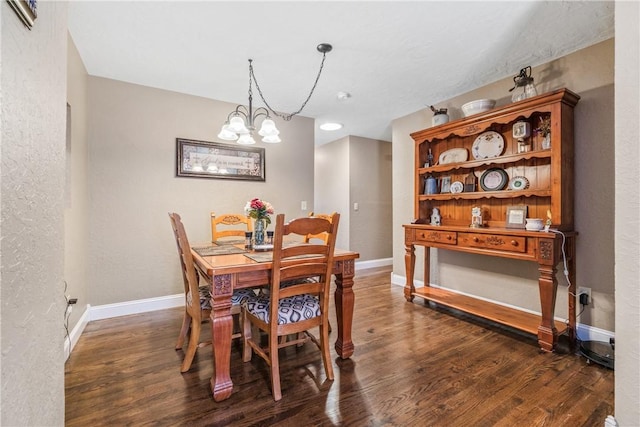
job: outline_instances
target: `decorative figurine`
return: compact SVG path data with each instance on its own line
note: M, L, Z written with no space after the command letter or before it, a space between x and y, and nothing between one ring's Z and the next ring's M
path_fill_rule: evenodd
M441 224L441 218L440 213L438 208L436 207L437 208L433 208L431 216L431 221L430 225L435 226L440 226Z
M471 212L472 214L472 219L470 227L473 228L479 228L483 227L482 209L479 207L474 207Z

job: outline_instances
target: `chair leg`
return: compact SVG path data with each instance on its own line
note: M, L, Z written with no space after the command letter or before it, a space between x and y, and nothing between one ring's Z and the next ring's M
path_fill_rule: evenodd
M190 327L192 318L191 317L185 310L182 324L177 343L176 344L175 349L177 350L181 350L184 344L184 342Z
M252 357L252 350L251 346L249 342L252 338L252 326L251 321L248 319L244 309L241 314L240 313L241 318L240 322L242 330L242 336L241 338L242 342L242 346L243 362L249 362Z
M181 372L187 372L190 368L197 349L200 337L201 326L199 322L191 322L191 332L187 349L181 368Z
M321 345L322 357L326 375L327 375L327 379L332 380L334 379L334 374L333 369L330 352L329 336L328 333L329 326L328 322L324 325L320 325Z
M280 381L279 360L279 354L278 347L279 337L274 333L269 333L269 355L271 371L272 394L275 401L279 401L282 397Z

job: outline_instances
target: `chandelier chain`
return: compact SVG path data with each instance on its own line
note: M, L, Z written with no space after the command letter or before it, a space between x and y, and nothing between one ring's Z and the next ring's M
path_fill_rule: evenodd
M254 73L252 64L252 60L249 60L250 79L249 94L251 97L251 78L254 81L260 97L269 110L276 116L281 118L286 121L290 121L295 115L299 114L303 110L313 94L319 80L325 62L326 52L323 52L323 55L319 70L313 85L310 92L308 96L301 106L298 110L292 113L288 114L282 114L277 112L269 105L264 97L260 87Z

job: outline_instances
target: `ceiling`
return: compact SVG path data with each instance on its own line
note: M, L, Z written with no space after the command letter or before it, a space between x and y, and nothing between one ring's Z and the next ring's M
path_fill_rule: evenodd
M254 2L237 0L198 2L174 1L75 1L69 2L69 30L90 75L102 77L239 104L248 102L248 59L253 58L254 71L267 102L277 111L292 112L299 108L313 85L322 57L315 47L322 42L333 44L333 51L327 54L323 72L313 96L301 114L316 119L315 144L322 144L350 135L391 141L391 120L518 73L525 65L536 66L614 36L614 2L506 1L351 1L266 1ZM319 130L318 125L327 121L344 123L343 129L329 132ZM337 94L341 91L351 93L351 98L339 101ZM254 107L263 105L254 87Z

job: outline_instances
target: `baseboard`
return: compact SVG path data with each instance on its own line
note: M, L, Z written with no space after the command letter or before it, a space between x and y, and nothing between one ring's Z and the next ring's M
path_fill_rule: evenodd
M73 350L85 328L89 321L90 316L90 312L91 306L87 304L84 311L79 320L74 327L69 333L68 339L65 339L64 346L64 355L66 361Z
M91 308L91 312L90 321L141 313L164 309L184 306L184 294L176 294L162 297L149 298L145 299L96 306Z
M393 264L393 258L385 258L381 259L362 261L355 261L355 269L356 271L365 269L378 267L389 266Z
M578 339L582 341L598 341L608 343L610 339L615 337L613 332L605 330L588 325L582 324L578 322L576 326L578 331L576 331ZM539 315L537 312L498 302L493 300L477 297L477 296L449 289L448 290L497 304ZM406 277L397 274L391 273L391 284L404 287L406 283ZM414 285L416 288L425 286L423 282L418 280L414 280ZM555 319L563 322L567 319L557 318ZM434 285L432 286L439 287Z

